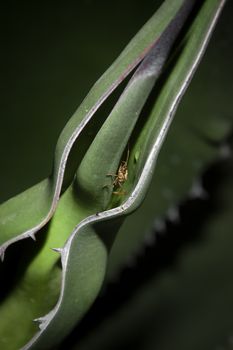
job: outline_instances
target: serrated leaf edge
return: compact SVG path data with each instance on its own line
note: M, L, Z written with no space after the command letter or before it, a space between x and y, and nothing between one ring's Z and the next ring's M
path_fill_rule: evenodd
M221 0L216 11L208 30L203 41L200 49L184 81L171 106L168 114L157 138L151 149L142 171L142 172L136 185L128 199L121 205L117 207L88 217L79 223L76 227L67 241L62 251L61 256L63 270L62 273L62 277L61 292L56 306L46 315L41 318L42 320L40 331L21 349L23 350L27 350L38 340L57 313L62 303L65 286L65 277L70 249L74 238L84 226L91 225L95 223L115 218L123 215L127 215L134 210L140 205L141 201L144 196L150 181L152 171L155 166L158 155L178 105L187 88L192 77L197 68L199 62L204 53L212 32L226 0Z

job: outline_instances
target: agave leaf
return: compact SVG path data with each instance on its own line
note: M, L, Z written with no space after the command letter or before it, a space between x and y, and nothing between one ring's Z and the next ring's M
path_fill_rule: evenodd
M214 185L207 184L211 190L211 205L198 224L193 223L197 220L195 215L190 219L193 224L191 230L193 239L188 241L184 238L185 243L175 256L172 264L159 271L150 270L149 278L135 290L132 298L102 322L80 342L71 348L74 349L103 350L113 348L115 343L120 349L135 344L137 349L191 349L225 349L231 348L233 312L232 293L233 293L232 272L233 261L232 254L232 245L233 241L232 232L233 220L232 216L233 204L233 177L232 156L228 161L220 162L211 170L215 175ZM191 232L180 233L188 236Z
M104 101L111 93L145 56L164 30L169 24L174 16L184 4L184 0L171 1L167 0L136 36L132 40L119 57L100 79L96 83L73 116L67 124L59 138L55 152L54 169L51 179L45 180L23 193L5 202L0 208L0 217L1 243L0 252L3 260L5 250L9 245L17 241L31 236L47 223L55 211L60 194L68 156L75 141L96 111ZM18 208L17 213L14 208ZM24 218L31 218L26 220Z
M122 153L122 149L108 137L99 131L97 136L80 165L75 182L65 192L59 202L57 209L48 229L46 243L30 264L22 279L1 308L2 317L2 327L4 332L8 324L19 323L25 308L29 311L24 315L25 333L21 329L14 338L9 338L4 334L5 339L10 347L12 342L17 343L30 336L34 329L31 325L31 319L36 317L40 323L41 332L36 336L48 347L61 339L84 313L93 301L99 290L103 280L103 275L105 271L107 250L100 238L92 227L89 228L89 235L85 229L85 234L77 233L77 242L73 239L72 248L78 243L89 257L86 252L89 246L91 256L95 259L94 271L95 279L87 273L82 272L90 270L90 266L81 253L78 257L77 269L72 270L78 277L79 273L78 286L86 292L86 296L72 283L68 300L63 290L56 308L46 316L37 318L39 311L56 302L57 298L56 289L59 290L59 278L60 272L56 265L57 257L51 252L50 247L62 247L70 232L81 220L89 215L103 210L104 197L105 191L103 182L108 172L116 168ZM143 62L136 71L125 90L122 96L101 130L113 130L118 137L127 139L136 121L135 114L139 114L168 55L171 47L177 35L189 12L192 2L188 1L181 9L149 52ZM88 196L80 195L80 189L89 174L96 179L93 188L98 189L100 200L91 186L92 182L88 186L89 193L94 194L91 203ZM57 250L61 252L64 279L62 283L65 283L67 275L66 263L72 251L69 245L70 238L65 246ZM58 330L60 322L60 311L64 317L65 312L70 312L67 328L63 326L58 336L54 332L54 326ZM76 312L70 308L70 292L78 295ZM101 159L97 159L98 150L103 148L109 151L99 167ZM46 297L47 301L40 297L40 292L47 290ZM19 305L14 312L8 313L15 305ZM128 116L128 124L125 123L125 116ZM76 261L71 257L71 266ZM84 167L84 177L80 176ZM51 318L56 320L50 325ZM109 237L107 237L107 247L109 244ZM85 173L86 163L88 172ZM111 157L116 153L116 158ZM94 214L94 222L97 220ZM81 277L85 275L83 282ZM26 293L20 293L26 289ZM100 213L97 218L101 219ZM140 92L143 86L143 93ZM87 293L87 284L89 293ZM100 176L96 176L97 172Z
M63 272L62 291L57 306L46 316L41 318L41 331L29 345L32 344L39 348L44 348L59 341L57 333L60 329L60 339L72 328L74 323L80 318L90 305L98 292L102 283L106 264L107 248L109 244L103 243L103 237L101 240L98 231L104 232L104 226L97 223L108 218L113 218L130 212L138 206L143 198L150 179L150 174L153 167L160 146L165 135L164 130L169 125L170 119L159 120L161 123L152 141L150 133L147 148L143 151L146 153L150 149L150 160L145 164L139 162L138 173L135 182L131 182L134 186L137 182L139 177L138 185L143 183L141 187L131 188L133 191L126 202L120 207L111 210L102 214L95 215L84 220L75 230L65 246L61 251L62 257ZM55 222L61 223L59 214L66 208L66 200L61 200L61 203L50 226L56 228ZM184 90L184 86L182 83L182 74L180 89L175 96L170 95L172 102L180 97ZM188 75L193 73L196 65L191 62L190 66L186 67ZM135 148L136 152L132 151L131 159L137 158L138 153L137 142ZM201 42L201 54L207 42L203 38L199 38ZM64 328L63 319L67 314L70 320ZM75 249L77 242L85 256L81 252L80 256ZM72 190L68 189L63 198L70 199L69 194ZM81 278L77 280L77 286L75 286L73 276ZM70 303L71 300L76 300L76 296L78 296L77 304ZM174 113L174 106L172 105L169 112ZM68 230L64 228L64 232L70 232L69 225ZM95 262L89 257L96 257ZM144 178L140 172L143 168ZM115 160L114 166L115 168L118 161ZM45 261L52 259L47 256ZM106 174L106 169L103 169L103 173ZM75 199L70 207L74 204L75 209ZM89 215L88 210L84 216ZM99 188L103 191L102 184ZM132 162L129 166L132 170ZM63 218L66 216L64 210ZM207 32L207 37L211 33ZM122 150L118 150L120 155ZM76 216L76 222L79 220ZM145 156L141 158L145 160ZM92 278L96 275L96 279ZM64 226L61 226L62 231Z
M224 139L228 136L232 126L232 116L229 112L231 108L230 104L231 98L230 93L233 87L227 68L232 60L232 53L228 50L231 40L231 21L226 15L232 11L226 8L218 26L217 31L195 76L176 113L176 117L169 130L166 140L160 152L150 188L144 202L140 208L126 219L117 236L111 251L108 269L108 279L115 279L121 268L136 261L137 255L141 255L146 246L156 239L155 231L161 233L164 228L164 220L179 220L179 211L177 205L190 196L197 197L206 196L201 179L201 175L205 170L215 159L229 154L229 149L224 143ZM216 67L222 68L216 71Z
M157 122L154 127L153 136L149 133L148 138L148 143L142 153L142 161L139 168L138 176L125 201L118 207L92 215L83 220L75 229L62 250L62 284L60 298L54 309L48 314L41 318L41 329L29 343L25 347L25 349L34 349L49 348L60 341L74 325L87 309L93 301L103 281L106 265L108 244L103 242L107 239L109 242L109 231L114 234L114 228L111 232L108 225L111 227L111 221L130 213L138 207L144 197L151 178L151 174L156 161L157 155L177 106L177 104L185 90L205 48L208 40L221 9L223 3L216 2L214 7L212 2L207 2L201 9L198 18L203 18L194 22L186 48L176 61L174 70L175 80L171 72L159 96L159 106L164 108L159 116L157 114ZM77 253L78 246L82 249L87 259ZM189 52L189 45L194 46L191 58ZM139 137L139 143L135 143L136 152L138 152L137 144L141 145L141 141ZM90 256L94 256L94 253L97 257L94 263ZM149 121L153 125L154 113ZM193 29L198 27L197 34ZM64 319L68 320L64 326ZM133 160L136 156L133 152ZM74 282L74 276L78 281ZM90 148L91 153L94 148ZM106 227L108 232L106 235Z

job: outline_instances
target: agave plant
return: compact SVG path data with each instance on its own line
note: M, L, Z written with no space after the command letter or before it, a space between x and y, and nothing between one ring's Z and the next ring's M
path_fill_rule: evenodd
M177 214L176 205L188 193L194 181L193 195L201 195L201 186L196 182L204 168L220 155L218 147L213 147L211 143L217 143L228 135L232 120L216 120L215 125L209 117L203 122L184 113L175 132L171 142L172 136L166 140L163 150L171 158L175 169L182 166L185 176L181 178L168 172L162 154L156 161L179 103L187 88L205 50L225 1L213 0L198 1L190 0L166 0L130 42L110 67L95 84L65 127L58 140L55 152L52 174L46 179L3 203L0 208L0 252L2 263L1 272L6 281L2 294L0 327L1 331L0 344L2 349L51 349L59 345L89 310L102 288L108 267L107 279L111 278L127 260L143 244L148 229L156 219L162 218L167 214L175 220ZM184 129L185 124L190 124L191 134ZM109 260L109 254L114 242L114 246ZM157 220L157 226L162 222Z

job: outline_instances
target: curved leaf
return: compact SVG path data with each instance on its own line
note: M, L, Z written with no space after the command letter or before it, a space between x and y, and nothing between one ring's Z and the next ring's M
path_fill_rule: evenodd
M54 163L54 170L51 179L46 180L34 186L25 192L5 202L0 208L0 226L1 238L0 254L3 260L5 250L9 245L19 240L29 237L34 237L35 233L49 221L55 210L60 194L68 156L75 141L96 111L104 101L145 56L178 11L185 4L186 0L177 0L175 1L167 0L130 43L115 62L97 82L68 123L61 134L56 147ZM25 221L25 216L31 219ZM15 211L16 207L21 209ZM21 205L22 200L23 206Z
M226 92L232 90L232 82L229 76L227 69L223 70L223 65L228 66L231 61L231 55L226 56L227 46L225 42L225 52L222 48L222 41L227 39L223 19L218 32L218 37L213 39L211 56L205 59L205 65L201 64L197 78L182 101L181 106L176 115L174 122L169 130L168 136L161 150L151 186L143 204L138 210L127 218L118 234L111 253L108 269L108 279L114 279L120 268L135 261L138 253L140 255L147 244L156 239L152 232L155 227L159 232L163 231L164 219L179 220L179 212L176 206L188 196L205 196L200 177L202 173L213 160L229 151L222 142L228 135L232 125L232 118L230 112L230 94ZM149 135L150 129L150 123L144 135ZM206 13L211 15L208 3L206 9ZM141 139L141 145L146 144L145 139ZM230 24L228 34L228 42L230 37ZM222 68L216 72L217 65ZM203 18L199 17L200 23ZM201 25L197 24L198 29Z
M126 344L137 344L136 349L186 350L224 348L231 348L233 312L232 293L233 293L232 272L233 261L232 252L233 237L232 232L233 219L232 215L233 205L233 170L232 155L229 160L220 162L210 170L215 174L215 181L211 184L207 182L207 186L210 190L211 196L208 206L204 205L204 214L196 212L192 216L193 206L190 218L192 226L187 225L187 218L183 218L185 223L181 233L179 224L170 234L171 244L176 244L174 240L180 241L177 245L179 250L168 249L167 255L169 262L172 256L172 264L162 264L162 269L153 271L153 266L150 270L149 278L135 290L132 297L102 322L98 323L93 331L89 330L88 336L69 348L83 350L104 350L111 349L116 343L118 348L125 348ZM157 262L156 253L162 258L159 248L153 250L154 257L150 262ZM169 235L166 245L161 244L160 249L166 254L169 241ZM139 265L139 279L143 273ZM195 223L198 217L200 222ZM174 233L178 235L174 238Z
M104 222L107 220L111 226L111 221L129 213L140 205L147 189L160 147L163 141L178 103L187 86L205 48L223 4L216 1L213 7L213 2L207 1L201 10L188 35L185 42L186 46L177 59L173 70L170 74L156 102L154 112L158 109L162 113L156 115L156 122L154 127L153 134L148 134L148 142L142 151L143 156L139 174L134 186L129 194L127 199L118 207L99 213L90 216L83 220L76 228L61 251L62 257L63 274L61 294L58 302L53 310L47 315L40 319L41 323L41 330L31 341L25 348L45 349L50 347L59 341L57 329L61 339L89 307L101 285L103 278L106 265L106 243L103 245L104 237ZM88 259L79 260L80 256L77 253L77 247L86 247L85 253ZM89 283L93 283L88 279L88 272L92 272L91 280L95 271L95 286L92 285L92 290L89 289ZM91 250L82 242L85 242L85 237L89 238ZM89 257L97 254L97 260L93 267L93 260ZM69 319L69 325L64 327L63 319ZM74 282L74 276L83 281L83 283ZM149 119L152 124L155 114L153 113ZM136 152L141 141L139 137L139 143L135 143ZM79 300L79 295L88 298L84 301L81 297ZM131 158L135 159L136 153L132 153ZM133 166L129 164L129 172ZM190 48L193 55L190 56ZM100 236L103 240L98 240ZM97 235L100 230L101 234ZM82 266L83 261L86 263ZM94 252L92 255L92 248Z
M97 210L102 210L102 203L95 206L95 202L91 206L87 207L82 202L82 196L78 196L78 202L76 199L77 184L75 183L69 187L60 200L53 219L48 228L48 237L46 243L30 264L23 278L14 291L4 303L1 308L1 312L4 316L2 320L3 330L6 324L18 324L25 308L29 311L24 316L25 329L28 328L28 332L24 333L20 330L15 338L8 338L9 345L19 337L20 341L34 332L35 327L26 323L34 317L37 317L39 310L50 308L52 304L56 302L59 285L60 270L56 266L57 259L54 253L51 253L50 248L54 246L62 246L71 231L79 221ZM182 22L183 22L193 1L188 1L186 5L182 7L176 20L171 23L152 48L148 57L138 69L129 84L112 114L108 120L119 120L119 109L124 110L127 106L126 102L130 95L135 96L136 90L139 98L131 102L131 112L132 118L131 122L133 127L136 121L134 113L137 112L138 115L159 73ZM24 224L29 213L26 209L29 202L33 199L36 208L38 198L35 196L39 186L43 187L46 194L49 186L52 186L52 180L45 180L45 181L8 202L2 206L5 223L7 218L7 211L9 207L16 209L19 205L20 211L15 211ZM81 292L77 309L82 302L82 308L75 315L75 320L71 318L67 326L70 330L74 321L79 319L89 306L96 296L97 292L100 288L106 266L106 259L103 244L99 244L99 237L93 233L93 240L97 246L103 247L103 253L100 254L100 262L96 261L95 267L99 269L99 274L96 279L90 292L90 298L83 301ZM117 133L120 137L124 136L126 138L129 133L121 124ZM79 267L83 270L86 269L85 262L80 255ZM104 193L103 184L95 184L95 187L99 188L101 193ZM15 221L6 227L13 231L15 228ZM8 314L13 305L19 305L15 311ZM47 289L46 295L47 301L40 297L40 292L44 294ZM153 59L156 52L159 60L155 64ZM144 93L140 97L139 90L144 86ZM118 159L120 158L122 151L118 146ZM68 331L64 327L64 333L60 332L60 338ZM106 175L107 169L102 168L102 174ZM46 202L40 209L47 210ZM125 112L120 114L123 122L125 116ZM30 215L34 221L33 213L34 207L33 206ZM23 234L33 235L33 230ZM87 158L84 158L81 167L85 164ZM22 210L25 210L23 218L20 215ZM88 279L83 281L84 289ZM66 301L66 297L63 297L62 304ZM96 162L97 169L99 167L98 161ZM115 168L118 162L115 159ZM60 340L56 335L56 341ZM89 249L93 250L91 244ZM105 166L109 166L108 161ZM26 199L22 203L22 198ZM27 291L22 294L22 290ZM70 301L68 304L70 311ZM66 276L66 270L63 275ZM82 123L79 128L83 127ZM86 275L89 279L91 276ZM52 336L50 341L53 342ZM42 222L37 228L38 230ZM78 293L78 288L75 293ZM53 312L50 315L52 318ZM49 343L47 338L46 343ZM3 248L7 246L8 242ZM47 327L47 320L45 324ZM127 132L126 136L123 135ZM40 207L37 208L38 212Z

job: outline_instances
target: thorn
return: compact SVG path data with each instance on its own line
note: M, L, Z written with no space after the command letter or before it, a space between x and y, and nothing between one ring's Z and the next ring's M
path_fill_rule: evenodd
M55 252L61 254L62 254L63 249L61 248L50 248Z
M227 144L222 144L219 150L220 157L224 159L228 159L231 156L232 152L231 147Z
M208 194L206 190L203 187L200 181L195 181L197 182L193 183L190 193L190 197L193 198L207 199L208 198Z
M36 241L35 233L33 232L32 232L28 234L28 238L29 237L35 241Z
M1 247L0 250L0 259L3 263L4 260L5 254L5 248Z
M38 323L38 326L41 331L44 327L44 323L46 322L46 319L43 317L38 317L40 318L33 319L33 323L34 322Z
M173 223L175 223L179 222L180 217L179 214L179 209L176 207L171 207L168 209L167 216L168 220Z
M162 233L164 232L166 228L165 221L161 219L156 219L154 223L153 227L157 234L158 233Z

